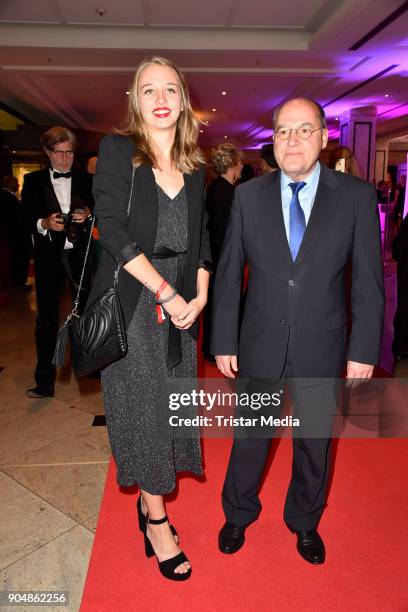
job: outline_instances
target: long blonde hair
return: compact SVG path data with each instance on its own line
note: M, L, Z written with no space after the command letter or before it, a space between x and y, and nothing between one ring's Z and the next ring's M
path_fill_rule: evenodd
M142 164L153 166L157 165L156 156L144 121L140 112L138 101L138 87L141 73L147 66L155 64L172 68L176 73L179 80L182 106L183 110L178 118L174 143L171 152L171 158L176 168L182 172L191 173L205 162L203 154L197 145L197 141L199 130L199 122L193 113L186 81L181 71L174 63L167 59L159 56L155 56L141 62L137 68L129 94L127 115L124 126L119 132L130 137L136 145L136 152L132 159L136 168Z

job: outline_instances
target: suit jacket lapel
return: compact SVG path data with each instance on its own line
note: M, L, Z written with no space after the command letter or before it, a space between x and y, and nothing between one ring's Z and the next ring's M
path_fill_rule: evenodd
M83 199L81 189L80 179L78 174L74 171L72 171L71 184L71 206L75 202L74 208L84 208L86 204L83 203ZM60 180L65 180L64 178Z
M273 239L279 252L284 254L291 262L292 260L285 228L282 207L280 176L280 171L276 171L268 175L268 180L263 191L264 196L263 201L263 215L267 222L273 235Z
M186 197L188 205L188 241L187 249L190 254L192 248L193 232L193 228L197 222L198 207L196 203L200 201L199 184L198 178L199 172L195 172L191 174L184 173L184 180L186 193Z
M337 181L334 175L325 165L321 164L321 171L315 199L311 213L295 263L297 264L302 261L308 251L315 243L318 239L324 227L329 220L333 210L337 204L339 195L337 188Z
M50 211L50 214L57 212L62 212L61 208L55 193L51 180L50 176L49 167L44 171L43 182L43 190L46 204Z
M43 199L50 214L55 213L63 213L51 182L49 167L43 171L42 181ZM61 251L64 247L66 235L65 231L57 232L51 230L50 234L51 240Z
M152 168L148 166L141 165L135 171L130 216L130 223L133 227L133 234L137 237L137 241L146 255L151 256L154 248L157 231L158 215L158 201L156 184ZM137 221L142 219L142 223Z

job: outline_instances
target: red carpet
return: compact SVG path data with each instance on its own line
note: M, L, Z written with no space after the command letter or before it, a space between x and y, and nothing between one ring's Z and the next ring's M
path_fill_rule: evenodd
M408 612L407 548L408 542L408 489L407 484L408 440L340 440L337 447L334 474L329 499L319 530L326 542L327 558L324 566L311 566L297 554L295 536L288 531L282 520L284 500L291 470L291 440L283 439L279 443L261 493L263 511L259 520L247 530L246 544L236 555L226 556L218 551L217 540L218 532L224 521L220 497L232 440L206 439L204 443L205 481L187 476L180 478L176 499L167 503L168 512L181 537L181 544L193 564L193 576L185 583L173 583L161 577L155 559L145 559L142 536L137 528L136 509L137 490L127 493L120 492L115 481L115 467L112 461L110 466L80 612L164 612L181 610L185 612L253 612L263 610L307 612ZM199 376L213 378L218 376L216 367L200 361ZM377 376L386 375L378 370Z
M120 493L116 485L114 463L110 467L81 608L81 612L182 611L195 612L232 610L246 612L265 610L313 612L378 611L401 612L408 610L408 588L406 554L408 539L407 515L408 499L406 472L408 461L408 444L406 440L341 440L338 446L335 471L327 509L320 524L320 531L326 542L327 560L323 566L311 566L301 559L295 549L295 538L285 527L282 520L283 503L290 472L291 451L290 440L281 440L262 491L263 512L259 521L248 529L245 548L229 558L217 550L217 533L223 522L220 494L231 441L207 438L204 445L206 480L201 482L189 477L181 477L176 503L168 502L168 511L181 536L181 543L193 564L192 578L185 583L171 583L160 576L155 559L145 559L141 534L137 531L135 506L137 495Z

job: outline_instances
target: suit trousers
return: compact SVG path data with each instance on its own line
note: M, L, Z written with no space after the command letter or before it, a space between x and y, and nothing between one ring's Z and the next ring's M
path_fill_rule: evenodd
M56 369L52 362L60 323L60 302L68 280L72 296L76 297L78 274L83 258L83 253L75 248L66 250L46 258L39 256L35 258L35 278L38 316L36 320L35 337L37 353L37 364L35 370L35 380L38 386L54 387L56 375ZM86 303L90 288L89 281L81 292L79 307L79 313L81 313Z
M292 473L286 497L284 509L284 520L289 529L293 531L313 530L317 527L326 504L327 487L330 476L330 456L332 423L337 407L338 379L294 379L292 373L290 341L283 376L277 381L259 381L251 380L249 387L258 392L276 393L284 389L285 385L289 388L293 406L293 417L299 419L300 425L292 436L293 452ZM259 498L259 489L271 445L272 437L257 437L250 434L245 437L235 437L231 453L222 495L223 508L227 521L240 526L246 526L257 519L262 508ZM281 407L268 412L279 418Z

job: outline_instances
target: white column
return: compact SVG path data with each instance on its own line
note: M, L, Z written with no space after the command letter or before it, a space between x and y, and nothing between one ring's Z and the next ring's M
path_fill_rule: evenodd
M350 110L348 117L343 117L340 122L340 140L341 144L350 148L357 162L360 172L362 178L371 182L374 178L375 164L376 136L377 110L376 106L368 106L366 107L354 108Z
M381 180L386 180L387 168L388 168L389 146L389 140L382 139L376 142L375 159L374 177L377 183Z

